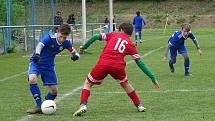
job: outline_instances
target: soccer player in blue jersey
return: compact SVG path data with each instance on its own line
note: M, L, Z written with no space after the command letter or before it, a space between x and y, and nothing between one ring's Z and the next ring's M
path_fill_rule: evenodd
M168 49L169 51L170 49L170 54L169 67L171 72L173 73L175 71L174 68L173 64L177 63L176 62L177 53L181 54L184 58L184 71L185 71L184 75L186 76L190 76L192 75L189 71L190 64L189 57L187 53L187 50L184 44L184 42L187 38L191 38L201 56L202 52L199 45L197 40L193 33L189 30L191 30L191 25L186 23L187 24L183 24L181 30L179 31L177 31L171 36L170 37L164 53L163 59L166 60L167 60Z
M136 13L137 17L136 15L133 20L133 24L135 27L135 45L137 46L138 41L138 37L139 35L139 39L140 43L142 43L142 39L141 41L142 37L142 27L143 23L145 27L147 26L146 21L145 21L143 16L140 15L140 11L137 11Z
M58 84L57 76L55 71L54 60L56 55L65 49L67 49L71 54L71 59L74 61L78 60L80 56L72 46L72 42L70 40L66 40L72 30L68 24L63 24L58 27L57 33L51 33L47 34L37 46L35 52L30 59L29 69L28 74L29 88L33 98L35 99L36 103L36 107L27 110L26 112L30 114L42 113L40 108L42 103L41 93L39 87L38 88L37 81L38 75L41 75L41 78L44 86L47 86L49 90L46 96L45 97L46 100L53 100L56 98L57 94L57 82Z

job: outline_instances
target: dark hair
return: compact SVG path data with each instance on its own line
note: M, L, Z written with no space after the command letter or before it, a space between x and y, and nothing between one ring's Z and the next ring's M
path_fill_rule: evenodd
M182 29L184 28L188 31L192 30L191 29L191 25L188 23L184 23L183 25L182 23L182 27L181 25Z
M61 14L61 11L57 11L57 14Z
M71 27L67 24L61 24L58 28L58 32L59 32L64 35L69 35L71 31Z
M132 35L133 31L133 25L129 23L122 23L121 25L120 23L119 30L120 32L121 30L125 32L124 33L130 36Z
M69 17L70 18L74 17L74 14L70 14Z
M140 11L138 11L136 12L137 16L140 16Z

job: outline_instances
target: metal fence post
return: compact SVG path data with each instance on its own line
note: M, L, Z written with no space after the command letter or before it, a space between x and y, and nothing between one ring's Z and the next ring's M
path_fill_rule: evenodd
M25 52L27 52L27 39L26 28L24 28L24 37L25 35L24 40L24 44Z
M5 35L4 28L2 28L2 33L3 45L4 54L8 53L7 52L6 48L6 44Z
M93 36L94 32L94 25L93 24L89 25L91 26L91 33Z

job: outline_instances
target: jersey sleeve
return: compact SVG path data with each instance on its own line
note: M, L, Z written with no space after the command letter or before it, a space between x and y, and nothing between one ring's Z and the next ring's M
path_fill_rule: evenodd
M72 40L66 40L64 46L66 49L71 48L72 48L73 42Z
M100 36L100 40L102 41L106 40L104 41L108 41L111 35L111 33L101 33Z
M131 44L129 46L129 53L128 51L129 55L131 55L133 59L133 60L138 61L136 60L140 60L140 56L139 53L138 53L136 48L135 45Z
M191 38L197 49L200 49L200 47L196 38L192 32L190 32L188 36Z
M135 16L133 20L133 25L135 25Z
M64 42L64 46L69 52L73 52L74 50L73 46L72 48L73 42L72 40L67 40Z
M50 34L46 34L48 35L45 35L41 41L41 42L43 45L44 46L48 45L51 41L51 39Z
M142 21L144 25L146 25L146 21L145 21L144 17L142 17Z
M176 44L176 40L177 42L180 38L181 37L183 36L181 35L179 35L177 30L175 33L170 36L168 43L172 46L173 46Z
M196 38L192 32L190 32L188 36L193 40L196 40Z

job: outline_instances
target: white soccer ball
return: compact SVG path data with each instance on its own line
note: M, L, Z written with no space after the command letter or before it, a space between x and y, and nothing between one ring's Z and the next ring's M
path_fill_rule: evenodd
M42 103L41 108L42 112L45 114L52 114L56 112L56 103L52 100L46 100Z

